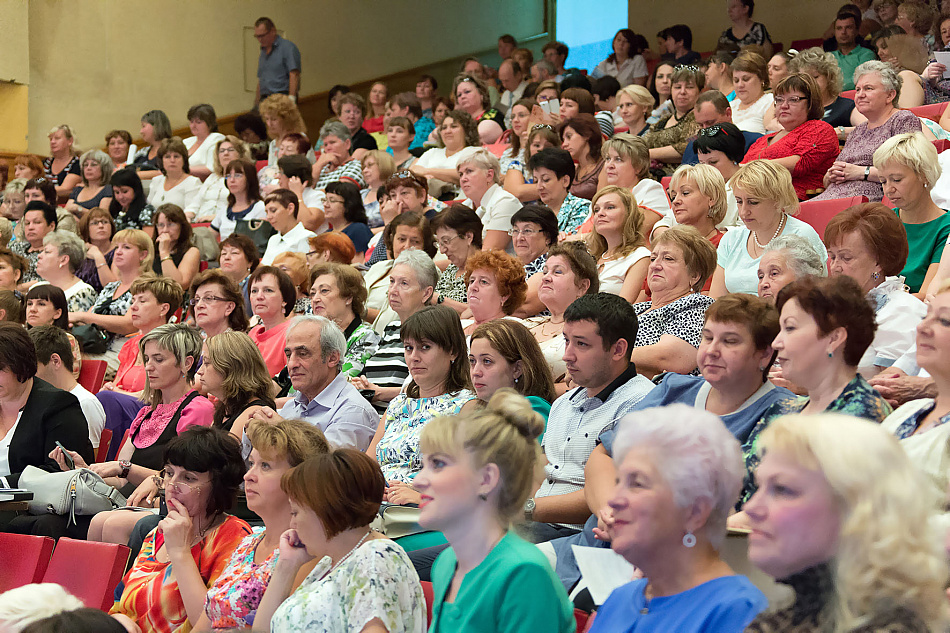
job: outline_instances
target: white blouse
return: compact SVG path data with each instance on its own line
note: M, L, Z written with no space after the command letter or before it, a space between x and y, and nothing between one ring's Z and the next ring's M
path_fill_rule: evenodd
M906 291L903 276L885 277L883 282L868 293L868 297L875 309L877 328L873 341L859 362L858 370L867 380L879 372L879 367L890 367L905 354L916 354L916 328L927 312L924 303Z
M216 132L211 132L205 139L197 149L188 158L189 166L202 165L214 171L214 164L215 150L217 143L225 138L223 134ZM193 136L185 139L183 142L190 153L198 138Z
M635 264L642 259L651 255L651 251L642 245L626 256L622 258L605 262L599 274L600 287L599 291L603 293L618 294L622 288L628 270Z
M767 133L763 120L767 111L774 103L772 93L768 92L747 108L739 109L739 105L733 101L732 113L733 123L741 130L763 134Z
M152 179L147 202L156 209L163 204L174 204L185 210L197 195L202 183L197 177L188 175L178 184L166 191L164 186L166 181L166 175L160 175Z

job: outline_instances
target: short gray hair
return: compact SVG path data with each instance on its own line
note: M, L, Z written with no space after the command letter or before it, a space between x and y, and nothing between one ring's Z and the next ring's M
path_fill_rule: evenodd
M535 62L531 67L538 67L543 70L547 72L551 77L556 76L556 70L552 63L547 60L543 59Z
M112 173L115 169L114 161L104 152L98 149L93 149L87 151L80 156L80 168L81 178L84 186L89 186L83 167L85 163L89 158L95 161L100 165L101 173L100 185L106 185L110 182Z
M331 135L336 137L342 141L346 141L351 139L351 134L346 125L339 121L335 120L324 123L319 132L319 138L321 141Z
M307 323L316 323L320 325L320 336L319 340L320 346L321 359L324 360L334 351L338 352L340 356L342 365L342 358L346 351L347 345L346 339L341 329L332 321L324 316L316 315L302 315L294 318L287 329L286 336L289 336L292 331L301 325Z
M76 610L85 606L82 602L56 583L38 583L26 585L9 590L0 595L0 630L9 631L20 631L32 623L63 612Z
M826 276L825 263L821 255L804 237L797 235L785 235L772 240L763 251L763 255L768 252L778 252L784 257L786 266L793 271L797 279L810 275L822 277Z
M26 183L27 185L27 180L22 178L13 179L8 182L4 190L4 194L15 193L22 193L25 189Z
M67 255L69 259L69 264L70 272L75 273L83 264L86 258L86 247L82 240L74 233L64 230L57 230L49 233L44 237L43 242L44 245L50 244L56 247L60 255Z
M494 155L484 148L479 148L469 156L460 160L455 167L460 168L464 165L469 164L485 171L491 170L493 174L495 184L499 184L501 176L501 169L499 161Z
M394 260L393 267L400 265L404 265L412 269L416 276L417 280L422 288L431 287L434 289L439 279L439 271L430 257L423 251L412 249L406 249Z
M701 499L706 499L712 508L702 532L713 546L718 549L726 537L726 520L738 499L745 471L739 442L725 426L718 416L685 404L675 404L632 412L619 421L613 448L614 463L620 465L630 450L642 447L649 448L653 466L671 490L675 504L682 509Z
M898 107L898 102L900 95L903 80L894 68L888 63L877 60L873 60L863 63L856 68L853 79L856 86L861 77L867 74L878 74L885 90L895 90L896 94L892 104L894 107Z

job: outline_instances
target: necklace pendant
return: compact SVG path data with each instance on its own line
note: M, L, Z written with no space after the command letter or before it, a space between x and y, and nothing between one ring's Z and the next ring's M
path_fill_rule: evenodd
M645 606L640 610L640 614L643 615L649 614L648 613L649 609Z

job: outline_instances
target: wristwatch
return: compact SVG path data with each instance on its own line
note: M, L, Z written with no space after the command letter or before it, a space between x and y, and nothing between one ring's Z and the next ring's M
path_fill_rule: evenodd
M525 501L524 507L524 516L527 521L533 521L533 515L536 507L536 503L534 498L530 498Z
M124 460L120 460L119 463L122 469L119 476L121 478L127 478L131 468L132 464L130 461Z
M870 170L871 172L871 166L867 166L865 170L864 176L864 180L867 181L869 180Z

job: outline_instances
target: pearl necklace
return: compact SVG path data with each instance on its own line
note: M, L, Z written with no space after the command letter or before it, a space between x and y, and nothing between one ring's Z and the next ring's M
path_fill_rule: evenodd
M328 576L341 564L361 546L371 534L372 530L369 530L356 544L353 548L342 557L334 564L330 568L323 577L324 579Z
M787 216L783 211L782 216L780 220L779 224L774 234L766 244L762 244L758 241L756 232L752 230L752 234L755 245L761 250L764 250L772 241L778 237L784 227Z

